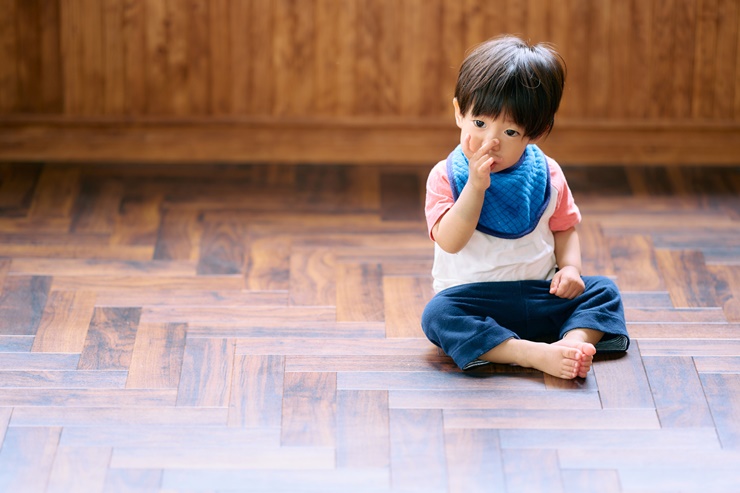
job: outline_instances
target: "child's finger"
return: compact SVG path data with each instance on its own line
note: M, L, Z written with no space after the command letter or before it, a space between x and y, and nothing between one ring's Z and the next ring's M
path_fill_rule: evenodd
M556 294L559 284L559 278L560 277L556 276L552 279L550 289L550 294Z
M491 166L493 163L493 158L491 157L487 159L479 166L478 171L482 173L483 174L489 173L491 168Z

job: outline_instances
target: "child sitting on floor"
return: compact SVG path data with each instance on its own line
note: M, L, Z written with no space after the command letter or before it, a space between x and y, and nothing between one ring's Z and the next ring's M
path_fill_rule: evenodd
M433 168L428 178L425 210L430 237L435 243L433 273L435 296L424 309L421 326L431 342L443 349L463 371L489 363L513 364L536 369L559 378L587 377L595 352L627 351L629 343L619 290L609 278L598 276L581 276L581 256L579 239L575 226L582 220L560 166L534 144L551 131L564 87L565 69L560 56L546 44L530 45L516 37L506 36L483 42L468 55L460 69L453 102L456 122L461 131L460 145Z

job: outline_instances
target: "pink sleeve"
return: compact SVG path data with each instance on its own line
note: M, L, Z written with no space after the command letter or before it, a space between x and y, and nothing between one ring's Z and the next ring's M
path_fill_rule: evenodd
M561 168L555 161L548 157L548 162L550 173L551 184L557 189L558 193L555 211L549 221L549 226L552 231L564 231L579 224L581 220L581 214L579 209L575 202L564 175Z
M425 212L429 235L433 241L432 229L442 216L451 208L454 203L452 192L447 173L446 165L446 161L441 161L432 169L427 180L426 191Z

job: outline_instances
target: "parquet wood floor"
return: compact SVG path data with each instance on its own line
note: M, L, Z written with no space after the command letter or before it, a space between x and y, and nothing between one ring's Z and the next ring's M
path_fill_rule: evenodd
M731 493L740 491L740 168L565 168L585 219L581 227L585 273L611 275L622 289L633 345L625 357L599 357L587 379L567 382L515 367L499 366L465 376L423 337L418 320L429 297L432 250L421 214L427 168L305 166L44 165L0 163L0 491L16 493L406 492Z

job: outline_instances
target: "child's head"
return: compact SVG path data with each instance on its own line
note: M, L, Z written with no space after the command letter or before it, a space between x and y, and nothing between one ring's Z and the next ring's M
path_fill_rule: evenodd
M503 36L482 43L471 51L461 66L455 91L455 96L461 115L484 116L495 118L501 116L515 123L524 130L524 136L534 140L549 133L552 128L562 95L565 78L565 66L561 57L547 44L530 45L517 37Z

